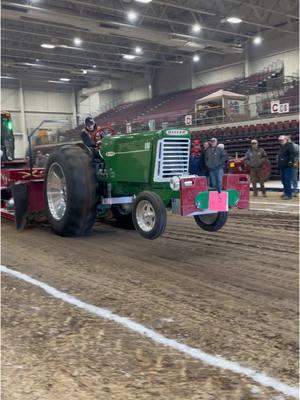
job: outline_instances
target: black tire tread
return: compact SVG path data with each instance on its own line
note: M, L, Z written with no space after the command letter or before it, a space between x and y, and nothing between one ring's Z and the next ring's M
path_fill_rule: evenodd
M199 227L206 231L211 232L215 232L221 229L225 224L228 218L228 212L218 212L218 214L217 218L215 222L209 225L210 224L206 224L202 221L201 220L201 215L198 215L194 216L195 221Z
M167 214L166 209L162 200L155 192L148 191L144 191L139 194L136 199L133 206L133 221L135 228L144 238L148 239L153 240L157 238L164 233L166 227L167 221ZM154 207L156 211L156 223L153 229L149 232L145 232L141 230L137 222L136 217L136 210L138 203L142 200L147 200L151 202Z
M45 197L48 215L51 225L55 232L63 236L84 236L89 234L96 218L96 181L94 172L89 158L85 152L77 146L67 145L59 148L57 152L50 155L46 170L46 181L49 168L53 162L57 162L63 169L66 177L68 197L66 214L62 221L55 221L51 215L48 207L46 190L47 185L45 180Z

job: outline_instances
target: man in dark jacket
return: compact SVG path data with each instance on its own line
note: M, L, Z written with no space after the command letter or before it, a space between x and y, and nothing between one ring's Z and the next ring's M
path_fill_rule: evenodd
M203 172L203 176L207 176L205 177L209 178L209 172L205 162L205 154L207 150L210 146L209 142L205 141L203 144L201 153L200 158L200 162L201 168Z
M200 140L196 139L194 140L192 140L191 147L190 163L189 168L189 173L192 175L200 175L200 158L201 148L201 144Z
M83 130L81 131L80 136L82 140L85 145L93 150L95 150L98 145L98 139L100 142L101 138L97 138L98 128L96 124L94 119L91 117L87 117L85 120L85 125Z
M258 141L254 138L251 142L251 147L246 153L244 159L246 163L250 168L250 174L253 190L254 196L258 196L257 184L259 181L260 186L263 196L266 196L266 193L264 185L263 166L263 162L267 159L267 155L264 149L258 146Z
M295 160L295 154L294 149L292 143L289 143L287 136L281 135L278 139L280 143L280 150L278 156L278 167L280 172L282 183L284 188L284 192L281 199L287 200L292 199L292 186L293 168Z
M223 148L217 147L217 139L213 137L210 141L210 147L206 150L205 155L205 164L209 170L210 182L211 187L217 189L220 193L222 190L222 180L224 172L224 167L226 159L226 154Z

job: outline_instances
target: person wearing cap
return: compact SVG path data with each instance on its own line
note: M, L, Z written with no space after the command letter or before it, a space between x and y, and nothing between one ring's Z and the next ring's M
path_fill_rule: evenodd
M226 155L225 150L217 146L217 139L213 137L210 141L210 147L206 150L205 155L205 164L209 171L210 183L211 187L217 189L220 193L222 190L222 182L224 171L224 167L226 160Z
M295 152L292 143L288 142L288 137L284 135L280 135L278 139L280 143L280 148L278 156L278 168L280 172L282 182L284 190L283 196L281 196L283 200L287 200L292 199L292 186L293 170L295 163Z
M264 184L263 164L266 159L267 161L267 155L264 149L258 146L258 141L254 138L251 142L251 147L247 151L244 158L245 163L250 167L250 175L251 181L253 188L253 192L254 196L258 195L257 183L259 183L263 196L266 196L266 192Z

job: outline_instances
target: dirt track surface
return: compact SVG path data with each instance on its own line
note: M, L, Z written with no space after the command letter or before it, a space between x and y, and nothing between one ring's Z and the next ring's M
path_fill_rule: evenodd
M298 386L298 225L296 216L248 212L238 212L231 215L228 224L218 233L210 234L198 229L191 219L170 216L167 231L163 237L155 241L144 240L135 232L122 230L110 225L97 224L91 237L75 239L57 237L48 227L27 229L24 233L17 233L12 223L2 223L2 264L27 274L94 305L105 307L122 316L126 316L169 337L214 355L218 355L264 373L292 386ZM190 400L226 399L230 400L263 399L279 400L289 398L271 389L266 388L240 375L206 365L174 350L156 344L113 323L87 313L48 296L42 290L3 274L2 281L2 400L90 400L163 399Z

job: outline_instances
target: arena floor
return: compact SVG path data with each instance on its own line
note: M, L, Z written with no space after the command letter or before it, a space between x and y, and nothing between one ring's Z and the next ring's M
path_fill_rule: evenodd
M252 200L251 211L233 211L222 232L210 234L198 229L193 220L170 215L167 230L163 237L155 241L144 240L136 232L121 230L109 224L97 224L91 237L82 239L61 238L53 234L48 226L30 228L22 233L17 233L12 223L3 221L2 226L2 265L35 278L39 283L25 282L23 277L2 273L2 400L95 400L158 399L195 400L222 399L235 400L262 399L279 400L296 398L298 378L298 201L280 202L278 193L270 193L267 199L259 197ZM97 306L90 310L71 305L61 292L74 296L86 305ZM44 282L59 291L59 295L52 288L48 295L41 286ZM118 316L114 320L105 317L104 307ZM125 322L118 317L127 317L140 325Z

